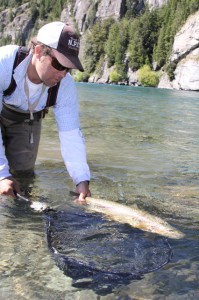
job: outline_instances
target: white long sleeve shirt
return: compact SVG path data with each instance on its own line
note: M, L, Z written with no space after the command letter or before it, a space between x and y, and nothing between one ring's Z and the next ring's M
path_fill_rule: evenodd
M75 184L77 184L82 181L90 180L90 171L87 163L85 143L80 128L77 93L76 86L71 76L69 73L61 80L55 106L53 108L55 119L57 123L61 148L61 151L63 159L69 174L73 180ZM13 65L16 54L19 47L15 45L9 45L0 47L0 112L2 109L2 101L23 110L28 111L28 101L27 96L24 90L24 82L27 69L33 54L29 54L16 68L14 73L14 77L17 86L14 92L9 96L3 97L3 91L7 89L11 81ZM0 133L0 180L9 176L10 176L8 162L6 158L2 140L1 131ZM40 98L39 102L35 108L35 111L39 111L45 108L48 92L48 88L47 86ZM36 100L34 95L28 100L33 102Z

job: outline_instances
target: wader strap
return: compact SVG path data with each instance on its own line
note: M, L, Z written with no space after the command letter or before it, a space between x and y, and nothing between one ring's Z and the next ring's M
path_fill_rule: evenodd
M12 76L11 81L9 87L5 90L3 94L4 96L8 96L12 94L15 90L16 88L16 84L15 80L13 76L15 68L22 62L29 53L29 51L28 49L24 47L20 47L17 52L13 66Z
M57 85L53 86L54 87L49 88L48 92L48 96L46 104L46 108L51 107L49 106L54 106L56 102L58 92L59 88L60 82L58 82Z

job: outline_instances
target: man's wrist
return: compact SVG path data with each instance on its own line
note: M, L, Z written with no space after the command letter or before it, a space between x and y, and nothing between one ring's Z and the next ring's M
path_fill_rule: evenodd
M90 181L86 180L84 181L82 181L77 184L76 185L77 188L81 183L87 183L89 187L89 185Z
M3 173L0 177L0 181L6 179L12 178L12 175L8 173L4 174Z

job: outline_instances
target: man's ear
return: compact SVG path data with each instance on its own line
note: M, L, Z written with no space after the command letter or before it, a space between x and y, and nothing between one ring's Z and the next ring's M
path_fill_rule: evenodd
M40 59L43 54L43 50L44 50L42 46L43 45L36 45L34 49L35 54L37 59Z

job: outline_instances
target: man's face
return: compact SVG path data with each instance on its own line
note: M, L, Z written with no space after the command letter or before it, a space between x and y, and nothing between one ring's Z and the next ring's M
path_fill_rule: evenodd
M46 86L50 86L50 87L55 85L63 79L66 75L68 71L67 69L65 70L61 70L61 71L56 68L57 64L59 64L59 59L58 61L59 53L54 49L52 49L49 54L44 53L43 48L42 46L38 45L35 48L35 53L36 57L35 62L35 68L38 75L40 79Z

